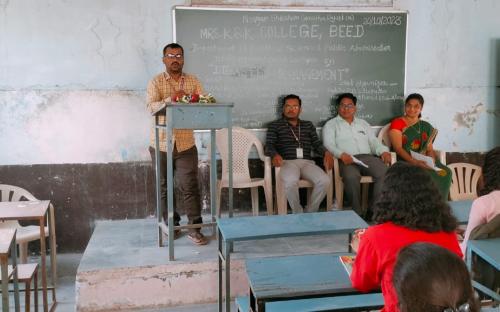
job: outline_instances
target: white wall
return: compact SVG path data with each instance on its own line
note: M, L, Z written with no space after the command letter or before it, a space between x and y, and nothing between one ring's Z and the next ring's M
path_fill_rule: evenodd
M145 109L145 88L148 81L153 75L163 70L161 59L163 46L172 40L171 5L184 5L186 1L137 0L133 1L111 0L18 0L12 1L0 0L0 165L54 163L93 163L149 160L148 145L150 118Z
M146 112L144 90L149 79L156 73L162 71L161 48L172 39L171 5L186 5L190 1L138 0L0 0L0 165L19 164L93 163L148 160L149 117ZM393 10L409 10L407 92L421 92L426 100L423 116L441 130L436 143L438 148L450 151L485 151L500 143L500 93L495 86L500 85L500 4L494 0L433 1L429 0L393 0ZM309 0L310 4L325 5L329 1ZM378 9L387 10L387 0ZM363 3L368 1L353 1L353 5ZM244 2L254 5L256 1L249 0Z
M473 151L484 151L500 144L500 70L500 2L493 0L469 1L395 1L395 8L409 11L409 18L407 56L407 92L418 92L424 95L426 101L423 116L439 129L436 145L444 150L464 152Z

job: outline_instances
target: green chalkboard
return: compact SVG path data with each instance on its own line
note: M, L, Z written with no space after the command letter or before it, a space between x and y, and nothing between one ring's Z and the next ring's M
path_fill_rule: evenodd
M333 101L335 95L344 92L353 92L358 98L358 115L373 125L383 125L393 117L402 113L405 84L405 64L407 12L381 12L248 10L184 7L174 7L174 40L185 48L185 71L197 75L207 91L213 94L219 102L230 102L235 104L233 112L234 124L249 128L261 128L279 116L279 100L284 94L293 93L299 95L303 101L301 118L312 121L319 127L334 114Z

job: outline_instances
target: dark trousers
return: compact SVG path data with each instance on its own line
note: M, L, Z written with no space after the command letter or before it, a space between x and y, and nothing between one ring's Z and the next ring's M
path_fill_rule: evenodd
M370 167L368 168L354 164L345 166L342 161L339 162L340 166L340 172L344 185L344 190L347 201L351 204L353 210L360 215L364 215L361 210L360 185L360 180L362 175L368 175L373 177L374 182L372 203L377 199L380 193L385 174L388 168L384 163L381 158L373 155L363 154L354 156Z
M196 146L178 153L174 145L173 159L175 195L174 198L174 222L177 226L181 218L175 208L182 207L186 212L189 224L197 224L202 223L200 199L198 183L198 154ZM167 195L167 153L160 151L160 189L161 205L165 222L168 222ZM153 169L156 163L155 158L155 149L150 146L149 149L153 163ZM198 231L200 229L193 229Z

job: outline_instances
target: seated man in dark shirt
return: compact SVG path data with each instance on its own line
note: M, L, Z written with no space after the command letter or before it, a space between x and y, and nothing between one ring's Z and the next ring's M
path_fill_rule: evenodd
M324 165L327 170L332 168L333 164L333 157L331 153L324 148L317 135L315 127L310 121L305 121L298 118L301 112L301 100L297 95L291 94L285 97L283 101L283 118L276 120L269 124L266 141L266 155L271 157L273 166L281 167L280 174L276 179L281 179L284 186L287 199L294 213L299 213L303 212L303 208L300 204L298 182L301 178L311 181L314 185L312 195L311 205L306 212L317 212L320 204L327 192L327 189L330 185L329 177L323 170L314 163L311 156L312 148L317 155L323 156L324 161Z

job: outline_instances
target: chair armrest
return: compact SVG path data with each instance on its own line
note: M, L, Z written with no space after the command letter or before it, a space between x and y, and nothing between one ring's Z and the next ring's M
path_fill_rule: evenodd
M339 160L339 159L335 157L334 158L333 170L333 174L335 178L335 179L340 178Z
M333 172L333 168L331 169L325 170L325 171L330 178L332 178Z
M271 158L267 156L265 156L263 160L264 162L264 177L271 177L272 171L272 167Z

